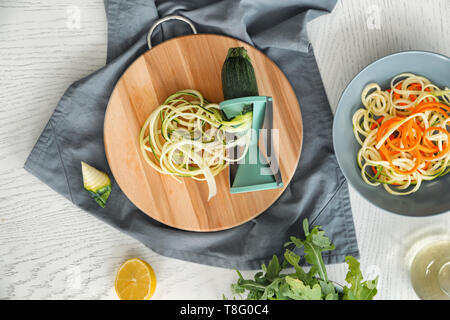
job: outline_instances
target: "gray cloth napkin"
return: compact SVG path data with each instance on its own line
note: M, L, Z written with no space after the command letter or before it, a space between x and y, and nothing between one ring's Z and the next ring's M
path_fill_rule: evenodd
M331 140L332 116L306 30L307 22L320 15L331 11L336 0L284 1L260 0L223 1L207 0L192 1L104 0L108 20L108 44L107 63L103 68L70 86L61 99L25 164L25 169L81 208L114 227L137 239L156 252L166 256L204 264L229 268L257 269L271 258L274 253L281 257L283 252L283 244L291 235L302 236L301 222L306 216L312 225L321 224L337 248L324 257L325 263L343 262L345 255L359 256L351 211L347 184L336 162ZM245 41L261 50L273 60L287 76L298 97L303 117L304 139L300 162L292 180L280 198L267 210L256 218L240 226L225 231L201 233L178 230L159 223L142 212L131 203L113 180L113 189L105 209L100 208L83 189L80 161L84 161L106 172L113 178L105 157L103 141L103 121L108 99L120 75L138 56L147 50L146 35L150 26L159 18L173 14L183 15L192 21L200 33L212 33L228 35ZM156 31L152 41L156 44L173 36L189 33L190 29L180 22L168 22Z

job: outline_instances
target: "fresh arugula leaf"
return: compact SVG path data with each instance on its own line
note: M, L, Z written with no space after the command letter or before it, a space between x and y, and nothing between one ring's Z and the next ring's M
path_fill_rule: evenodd
M298 278L303 281L307 281L307 275L303 269L299 264L301 258L293 252L287 249L286 250L284 256L286 261L295 269Z
M318 273L320 280L328 281L326 269L323 260L322 256L322 252L327 251L334 250L335 246L331 242L324 234L324 231L320 229L320 226L315 226L310 232L309 227L307 219L304 219L303 223L303 227L306 238L307 239L303 240L293 237L291 237L291 242L295 244L298 248L304 247L304 255L307 262L311 264L311 268L309 272L309 276L311 277Z
M299 249L303 247L303 241L300 239L293 236L291 236L290 239L291 240L290 242L286 242L284 245L284 247L286 247L292 244L293 244Z
M335 249L335 247L328 238L324 235L324 231L320 230L321 226L317 226L312 229L310 233L306 232L308 229L308 223L306 219L304 221L304 226L305 234L307 234L306 239L303 241L304 245L305 258L308 263L312 265L312 268L316 268L320 278L325 281L328 281L328 278L324 262L323 263L322 252L326 251L330 251Z
M284 294L289 297L295 300L322 300L322 293L321 288L319 284L315 284L312 286L306 285L300 280L286 276L286 283L290 286L290 291L285 292Z
M377 279L369 281L363 281L359 263L356 259L350 256L345 258L349 268L346 278L349 286L338 289L333 282L328 280L326 269L322 256L322 252L336 249L319 225L310 230L308 222L305 218L303 225L305 239L290 237L290 241L284 246L295 245L296 249L303 249L305 261L312 266L307 273L300 265L301 257L291 250L285 250L283 263L281 263L275 254L268 265L262 264L262 271L256 273L253 280L246 280L238 270L238 281L232 285L232 294L242 296L242 294L247 293L246 299L253 300L269 299L274 300L296 299L301 300L313 300L322 299L326 300L359 299L372 299L377 292ZM295 273L282 273L287 267L294 267Z
M334 284L333 283L322 280L319 280L319 284L321 288L322 292L322 293L325 297L325 300L339 300L339 295Z
M280 284L285 280L282 278L277 278L271 283L267 286L262 296L261 295L261 300L269 299L277 296L279 291L279 288Z
M350 285L350 287L344 287L343 291L345 300L371 300L376 295L377 291L376 287L378 280L378 276L376 279L368 281L363 281L363 277L360 268L360 264L355 258L351 256L347 256L345 259L349 267L348 272L346 276L346 280Z
M264 263L262 266L263 271L267 274L265 276L267 280L272 281L276 278L277 278L282 269L279 262L278 257L275 255L273 255L273 257L269 264L267 268Z

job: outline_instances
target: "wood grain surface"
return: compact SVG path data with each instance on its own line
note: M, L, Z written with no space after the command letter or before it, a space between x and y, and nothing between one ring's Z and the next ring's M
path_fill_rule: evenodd
M235 271L186 262L160 256L132 238L120 232L76 207L31 175L22 169L25 160L66 88L73 82L93 72L104 65L106 57L107 27L102 0L1 0L0 5L0 294L0 299L116 299L113 287L115 274L123 260L136 256L146 260L154 267L159 282L154 299L221 299L223 293L230 297L230 284L238 279ZM360 69L379 57L402 50L417 49L433 51L450 56L449 29L450 2L446 0L340 0L332 13L315 19L307 26L326 92L333 111L344 88ZM410 218L390 214L371 205L354 191L350 190L352 208L360 252L360 260L363 273L369 277L376 274L380 276L376 299L417 299L409 280L407 258L411 247L417 240L450 229L450 213L427 218ZM345 282L346 264L327 265L328 277L340 283ZM368 23L378 10L380 26L374 29L372 23ZM254 271L244 271L243 276L252 277Z
M290 181L299 161L302 141L302 122L300 109L295 93L284 75L272 61L256 49L242 42L229 37L207 34L200 34L174 38L149 50L138 58L123 74L112 93L105 116L104 129L104 140L107 159L113 174L121 189L136 206L153 218L172 227L193 231L216 231L230 228L241 224L257 216L270 206L282 193ZM179 182L168 175L161 174L148 165L140 152L139 136L142 126L148 117L169 95L184 89L195 89L202 93L207 100L217 103L223 101L221 78L221 70L229 48L245 46L253 64L260 94L273 97L273 128L278 131L279 140L274 142L284 183L282 188L253 192L231 194L228 169L223 170L215 179L218 193L208 201L208 187L205 181L197 181L191 178L181 178Z

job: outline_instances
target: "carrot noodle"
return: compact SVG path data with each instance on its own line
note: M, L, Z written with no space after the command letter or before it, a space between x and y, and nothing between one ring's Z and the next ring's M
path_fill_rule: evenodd
M448 174L450 169L450 91L448 87L441 89L430 82L427 78L410 73L404 73L396 76L391 80L389 89L383 91L377 83L368 84L361 93L361 99L364 107L357 110L354 114L352 119L354 136L361 146L357 155L357 162L361 170L362 179L368 184L374 186L382 185L388 193L395 195L406 195L416 192L420 187L423 181L429 181Z

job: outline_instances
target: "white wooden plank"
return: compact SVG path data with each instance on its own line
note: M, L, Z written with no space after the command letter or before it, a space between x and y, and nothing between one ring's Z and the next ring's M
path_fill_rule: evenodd
M106 62L106 22L102 0L52 0L3 0L0 4L0 241L0 299L116 299L113 289L115 273L119 265L127 258L137 256L147 260L155 268L159 285L154 299L220 299L223 293L230 295L229 285L237 279L234 271L175 260L158 255L139 243L77 208L22 169L23 163L64 91L70 84L96 70ZM357 1L341 0L332 14L321 17L310 23L308 29L332 109L334 109L344 87L360 69L377 58L393 52L411 49L422 49L450 55L449 27L447 18L450 12L449 1L398 0L394 1ZM360 251L363 271L381 275L378 298L415 299L416 295L410 286L405 261L408 250L415 240L431 233L440 232L450 227L450 214L421 219L400 217L375 208L351 190L351 199ZM342 283L346 272L345 264L329 266L329 277ZM378 9L380 16L379 26L367 22ZM249 276L254 272L243 272Z

